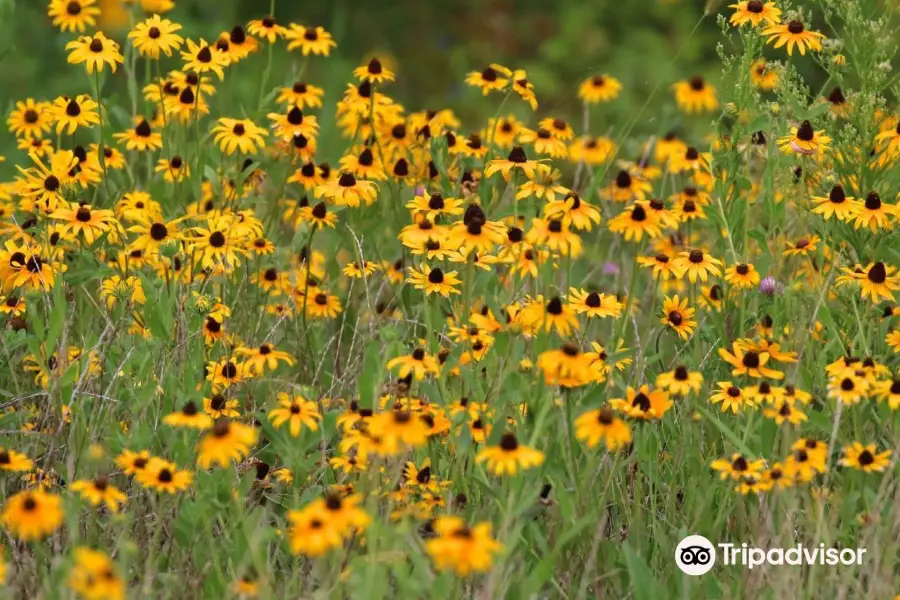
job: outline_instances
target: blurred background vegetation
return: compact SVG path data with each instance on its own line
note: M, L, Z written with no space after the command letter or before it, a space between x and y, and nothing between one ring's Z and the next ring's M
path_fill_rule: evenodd
M701 20L706 4L696 0L425 0L333 0L325 2L275 1L275 15L280 23L320 24L332 33L339 46L330 58L312 58L304 78L327 88L331 104L341 94L354 66L376 53L397 71L398 80L386 91L410 110L450 107L463 119L465 129L477 129L498 107L495 96L483 101L478 91L463 84L465 73L495 62L526 69L536 88L541 105L539 114L567 117L580 130L581 111L576 96L578 83L592 74L607 73L619 78L625 86L618 101L605 105L591 124L595 134L633 117L659 83L664 86L646 117L648 129L655 131L679 125L667 86L673 81L699 73L715 80L721 69L715 51L721 36L713 15ZM46 100L61 94L90 93L92 87L83 70L66 64L64 46L74 36L56 31L46 14L47 0L0 0L0 105L7 113L15 101L28 96ZM175 0L176 8L165 16L184 25L184 35L214 40L219 33L269 13L269 0ZM266 58L265 49L227 74L228 97L256 98ZM122 43L132 18L122 0L98 0L104 12L99 27ZM291 82L303 56L277 51L269 86ZM122 70L105 83L104 95L114 102L128 91ZM163 70L178 68L180 56L163 61ZM6 151L12 139L4 139L0 146ZM224 112L213 100L213 114Z

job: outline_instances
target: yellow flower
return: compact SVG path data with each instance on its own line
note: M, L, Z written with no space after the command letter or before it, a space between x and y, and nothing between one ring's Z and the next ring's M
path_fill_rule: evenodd
M68 57L68 63L73 64L86 63L87 73L92 74L96 70L99 74L103 69L105 64L109 65L112 72L116 72L117 64L123 63L124 59L119 50L118 43L108 38L100 31L91 36L84 36L67 44L66 49L71 51Z

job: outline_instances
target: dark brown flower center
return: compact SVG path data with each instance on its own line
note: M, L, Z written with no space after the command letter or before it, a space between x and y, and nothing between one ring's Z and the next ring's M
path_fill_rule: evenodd
M652 405L650 399L647 395L640 391L634 398L632 402L632 407L639 408L640 411L645 412L649 411Z
M356 181L355 177L351 174L346 172L341 174L338 182L341 187L348 188L354 187L356 185Z
M810 122L808 120L804 120L798 128L796 134L797 139L806 142L813 141L815 134Z
M209 46L204 46L196 53L196 59L202 63L210 63L212 60L212 52Z
M509 154L507 159L511 162L516 163L523 163L527 162L527 158L526 154L524 150L521 146L515 146Z
M500 444L500 448L508 452L512 452L518 449L518 443L515 435L511 433L505 433L501 439Z
M790 33L795 35L803 33L805 29L804 25L801 21L793 20L788 24L787 29Z
M91 212L89 208L85 206L80 206L76 212L75 217L77 221L86 223L91 221L92 216Z
M757 369L760 365L760 357L758 353L754 351L748 351L743 355L742 360L742 364L749 369Z
M215 248L220 248L224 246L226 242L226 239L223 233L219 231L214 231L209 237L209 245Z
M880 284L884 283L887 277L886 266L881 262L877 262L868 270L867 276L870 281L876 284Z

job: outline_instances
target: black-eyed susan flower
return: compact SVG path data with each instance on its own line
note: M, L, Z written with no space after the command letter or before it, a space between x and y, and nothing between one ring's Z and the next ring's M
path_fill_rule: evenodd
M616 98L620 93L622 86L618 80L610 75L605 74L603 75L595 75L585 80L579 85L578 94L583 101L589 104L596 104L610 101Z
M678 365L673 369L658 376L656 380L656 386L666 390L671 394L676 395L685 396L692 392L699 393L703 383L703 376L701 372L697 371L691 371L684 365Z
M599 165L608 161L616 152L616 144L611 140L605 137L582 136L575 140L568 148L569 161L576 164Z
M481 71L475 71L471 72L467 75L465 80L468 85L480 88L485 96L493 90L504 90L509 83L512 72L507 68L498 64L492 64Z
M747 475L759 474L764 469L765 461L760 459L749 459L738 453L734 453L730 459L720 459L714 460L711 464L711 468L719 473L721 480L729 479L738 480Z
M359 207L362 202L369 206L375 202L377 195L377 188L374 182L363 180L358 180L352 173L342 172L340 176L316 187L314 191L316 198L325 198L337 205L342 206Z
M565 196L570 190L558 183L561 176L560 171L542 163L538 163L532 178L519 186L516 195L516 200L521 200L532 196L539 199L545 199L550 205L557 201L557 196ZM562 207L558 204L554 206L554 210ZM599 210L596 216L599 217Z
M593 448L603 441L608 451L616 451L629 445L632 441L632 435L631 430L627 423L617 417L612 409L605 407L587 412L578 417L574 422L576 439L586 443L588 447Z
M887 469L891 462L890 458L893 452L890 449L878 452L875 444L864 445L859 442L854 442L843 449L844 455L840 463L843 466L859 470L867 473L882 472Z
M889 379L876 382L873 387L873 395L877 397L879 401L886 401L891 410L897 410L900 406L900 379Z
M567 149L565 141L557 137L548 129L541 127L533 130L523 127L518 134L518 142L522 144L527 144L531 145L536 153L542 155L547 155L553 158L560 158L565 157L567 153Z
M236 151L242 154L253 154L264 146L264 139L267 134L265 130L248 119L223 118L217 120L217 125L212 128L215 142L219 144L221 151L226 154L231 155Z
M505 433L497 446L489 446L481 450L476 457L476 463L485 463L488 471L499 476L506 474L515 475L520 469L524 471L541 465L544 460L544 454L540 451L522 444L517 439L514 433Z
M289 87L282 87L275 101L281 104L290 107L296 106L301 109L322 107L322 98L324 95L324 90L317 86L301 81L297 81Z
M456 271L445 272L439 267L431 267L423 263L418 270L414 268L410 267L407 282L411 284L417 289L421 290L427 295L436 293L447 298L452 294L458 294L461 292L457 289L461 282Z
M763 415L772 420L778 425L786 423L793 425L798 425L804 422L808 419L807 415L789 401L782 399L778 399L773 405L768 407L763 410Z
M66 50L70 51L67 59L70 64L85 64L88 74L103 72L104 66L108 64L112 73L116 71L118 64L123 63L124 59L119 50L118 43L108 38L100 31L91 36L82 36L66 45Z
M182 29L181 25L162 18L157 13L135 25L133 30L128 33L128 38L132 40L134 46L142 56L157 60L161 53L171 57L173 51L178 51L185 40L175 32Z
M763 59L758 59L752 64L750 73L752 82L755 86L764 91L771 91L777 86L779 79L779 71L776 63L770 63Z
M118 226L113 211L105 209L97 209L85 204L72 203L68 207L60 208L51 214L51 218L59 220L67 233L73 236L82 236L86 244L91 245L106 232Z
M407 451L411 448L420 448L427 443L430 432L430 426L420 415L408 410L403 409L399 410L392 410L375 414L370 422L369 429L373 437L378 439L378 445L374 450L380 454L387 456L391 456Z
M591 367L596 355L590 352L586 353L573 343L566 343L561 348L542 352L538 358L538 368L543 372L545 384L550 385L558 385L564 387L579 387L587 384L594 380L596 376Z
M760 352L744 347L738 342L733 342L731 352L724 348L719 348L718 353L720 357L733 367L732 373L734 376L745 375L756 378L783 379L784 373L766 366L770 358L770 354L764 351Z
M124 600L126 596L126 585L113 561L104 552L81 546L74 550L74 565L67 580L67 585L82 598L89 599Z
M162 173L164 180L170 183L174 183L182 181L190 176L190 168L189 163L184 160L180 155L175 154L168 158L160 158L157 163L154 170L157 173ZM107 158L107 165L109 163Z
M818 131L814 130L809 120L803 120L799 126L791 127L790 135L779 137L778 142L779 147L785 152L794 152L800 154L810 155L823 152L827 149L832 139L825 135L823 130Z
M319 228L329 227L334 228L338 218L336 214L328 212L326 204L322 201L313 206L307 206L300 209L300 218L314 227Z
M392 369L399 367L398 374L399 378L404 378L412 374L418 380L422 380L428 375L439 375L440 369L439 363L436 357L429 355L423 348L417 348L410 354L394 358L387 362L386 367Z
M102 504L108 507L111 512L116 513L120 507L127 499L127 495L111 484L106 475L101 475L89 480L78 480L73 482L71 486L72 491L79 493L83 499L87 500L92 506L98 506Z
M510 78L512 90L530 106L532 110L537 110L538 104L533 83L528 79L527 72L523 69L517 69L512 72Z
M335 296L322 291L316 291L310 290L309 294L303 296L301 303L302 309L308 317L316 319L335 319L343 310L340 300Z
M68 135L72 135L79 127L89 128L100 123L99 106L90 96L83 94L73 98L63 96L54 100L49 112L56 124L56 131L59 135L64 132Z
M785 460L784 471L786 476L797 481L810 482L817 473L824 473L827 469L827 445L811 438L802 438L792 445L792 451L789 457Z
M502 244L505 238L506 228L502 223L488 220L481 208L475 204L470 204L464 214L463 220L454 224L448 233L447 240L448 246L459 250L466 255L476 252L489 253L498 245Z
M693 146L685 146L683 152L677 152L670 155L668 159L668 168L671 172L680 173L693 172L694 177L708 170L711 158L710 152L701 152Z
M583 252L583 244L578 234L571 230L571 223L565 218L552 218L532 218L532 226L526 235L526 241L531 244L543 246L564 256L578 257Z
M694 76L689 79L677 82L673 86L676 103L681 110L689 114L707 112L715 110L718 106L718 99L716 89L701 76Z
M750 289L758 285L760 280L760 276L753 265L748 263L739 263L726 268L724 277L726 282L738 289Z
M309 400L299 395L293 397L285 393L281 392L277 394L278 407L268 412L268 418L276 429L287 423L289 434L293 437L298 437L303 427L313 431L318 431L319 426L322 416L315 402Z
M183 427L201 430L209 429L213 424L213 419L207 414L201 411L194 401L189 401L184 403L181 409L167 415L163 418L163 422L168 425L176 427Z
M562 199L554 201L549 198L544 210L546 216L568 221L576 230L589 231L602 220L600 210L595 206L585 201L575 192L567 191Z
M7 123L11 132L18 137L30 140L40 138L51 129L53 123L49 104L45 102L35 102L33 98L28 98L24 101L18 101L8 117Z
M491 568L495 557L504 547L491 536L491 523L483 522L470 527L461 518L454 516L442 516L434 520L432 527L436 537L425 542L426 550L433 560L438 570L451 570L461 577L465 577L474 573L485 572Z
M530 330L550 331L555 330L562 336L568 336L575 330L580 328L576 312L572 305L563 301L558 295L547 300L542 296L537 296L524 307L516 317L516 321L524 327Z
M143 467L135 473L135 479L143 487L159 492L174 494L188 488L193 481L193 475L190 471L179 470L175 464L157 457L151 457Z
M871 385L868 379L859 375L854 371L848 371L841 375L832 376L828 381L827 390L827 394L830 399L837 400L846 405L853 405L857 404L862 400L868 397Z
M687 275L688 279L693 283L699 280L705 283L709 276L718 276L722 273L719 267L722 262L700 249L681 251L674 260L673 268L677 277L681 278Z
M0 522L15 538L25 541L30 541L40 539L54 532L62 525L63 519L60 496L39 489L21 491L8 497L0 514Z
M125 449L115 459L116 465L120 467L126 475L135 475L146 468L152 457L148 450L143 450L136 452Z
M851 219L854 213L854 198L846 196L845 192L841 184L835 184L827 196L814 196L812 198L816 205L811 212L821 215L826 221L834 217L841 221L847 221Z
M365 81L376 84L393 81L395 80L395 74L385 66L379 58L373 57L365 64L354 69L353 74L361 81Z
M744 0L728 6L735 9L729 20L731 24L738 27L748 23L755 27L762 25L777 25L780 21L781 10L776 7L774 2L764 2L760 0Z
M665 414L674 404L670 397L669 393L661 389L651 389L649 385L643 385L636 389L631 386L627 386L625 398L614 398L610 400L610 407L614 410L632 418L644 420L661 420Z
M792 19L791 22L772 25L762 31L762 35L767 37L766 44L774 44L775 49L786 45L788 55L792 55L795 45L801 55L805 55L807 49L814 51L822 51L821 40L826 37L819 32L808 30L802 21Z
M87 27L93 27L102 10L96 5L98 0L49 0L48 15L52 20L53 25L58 27L64 32L84 32Z
M250 448L256 443L258 434L255 428L238 422L220 418L211 429L204 435L198 446L197 465L201 468L209 468L214 464L224 467L228 467L232 461L240 461L249 454Z
M429 195L425 194L417 195L406 206L411 211L433 222L440 216L458 216L463 214L463 200L451 197L445 197L439 193L433 193Z
M30 471L34 466L33 461L24 454L9 448L0 447L0 470L11 472L23 472Z
M646 235L652 238L661 235L661 229L657 218L649 212L647 204L641 201L636 201L631 206L627 207L609 222L609 231L623 235L625 241L640 241ZM672 269L674 269L675 263L673 258Z
M522 171L529 179L533 178L538 162L528 159L524 150L521 146L515 146L510 152L506 160L496 159L489 161L484 171L485 177L490 177L495 173L500 172L505 180L509 181L513 170Z
M275 136L280 138L285 141L295 140L299 138L304 140L313 139L317 136L319 128L318 122L316 117L312 115L304 114L303 110L298 105L294 105L287 108L286 112L278 113L270 113L266 116L272 121Z
M209 397L203 399L203 406L205 413L215 420L222 418L232 418L240 416L239 408L241 403L236 399L230 399L220 393L216 393Z
M876 233L879 229L889 230L893 229L893 222L897 219L898 213L897 205L884 202L875 191L870 191L864 200L856 200L852 202L853 211L852 216L852 221L855 229L868 228L872 233Z
M158 150L163 147L162 135L158 132L154 132L146 119L138 117L134 128L124 132L114 134L114 138L125 143L127 150L146 151Z
M787 242L787 248L783 253L784 256L806 256L817 251L820 239L818 235L800 237L794 242Z
M312 55L328 56L331 50L337 46L333 39L332 35L320 26L305 26L292 23L284 33L284 37L288 43L287 48L289 51L300 50L304 56Z
M247 25L247 31L252 35L265 39L272 45L277 39L285 36L287 29L283 26L278 24L274 16L269 15L259 19L251 20Z
M854 276L859 286L862 298L869 298L874 303L884 300L892 301L896 290L900 289L900 276L897 272L897 268L879 261L868 265L863 269L863 273L858 276ZM849 269L845 268L844 272L853 272Z
M689 338L697 324L694 319L695 309L689 306L688 298L680 298L677 294L671 297L666 296L663 303L662 312L662 316L660 322L674 330L681 338L685 340Z
M585 290L576 288L570 288L568 295L569 302L573 310L577 313L586 315L590 317L613 317L618 318L622 315L623 306L618 300L615 295L609 294L605 294L594 291L589 292Z
M185 63L184 69L200 75L207 73L215 73L221 81L224 77L224 69L229 63L229 57L220 51L214 45L210 45L202 38L197 42L191 39L186 40L186 49L181 50L182 59ZM181 95L190 90L192 103L195 97L204 93L202 87L198 90L183 89Z

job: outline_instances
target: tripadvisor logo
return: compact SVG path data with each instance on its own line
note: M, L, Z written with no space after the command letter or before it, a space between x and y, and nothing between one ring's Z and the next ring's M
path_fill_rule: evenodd
M746 544L720 543L715 545L705 537L697 535L690 535L681 540L675 550L675 561L680 570L689 575L695 576L704 574L713 568L718 556L720 565L729 566L738 565L750 569L761 566L795 566L806 565L845 566L862 565L866 548L831 548L821 544L809 547L799 544L786 548L772 548L766 549L750 546Z
M675 551L675 557L676 563L680 570L689 575L696 576L704 574L714 567L716 559L716 547L706 538L699 535L690 535L681 540Z

